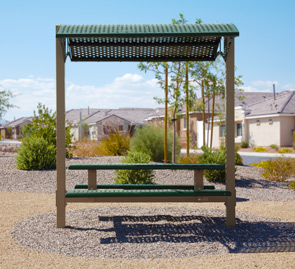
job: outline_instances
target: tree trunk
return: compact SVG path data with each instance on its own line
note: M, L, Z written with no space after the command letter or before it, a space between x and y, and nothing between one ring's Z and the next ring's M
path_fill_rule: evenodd
M186 63L186 79L185 83L186 91L186 128L187 130L186 134L187 138L186 145L187 143L186 147L187 151L187 156L189 156L189 102L188 85L189 87L188 82L188 63Z
M211 134L210 141L210 149L212 149L213 135L213 125L214 121L213 123L214 117L215 101L215 87L213 87L213 93L212 108L211 123L211 132L210 136Z
M205 103L204 88L204 80L202 80L202 106L203 104L202 110L203 114L202 112L203 126L203 146L205 146Z
M167 134L168 116L168 67L165 67L165 108L164 131L164 163L167 163Z

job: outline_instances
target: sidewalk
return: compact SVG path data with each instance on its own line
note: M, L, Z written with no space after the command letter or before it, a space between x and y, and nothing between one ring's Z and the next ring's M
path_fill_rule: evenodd
M238 151L243 160L243 164L245 165L249 165L255 163L255 162L259 162L271 159L271 158L286 157L295 158L295 154L287 153L282 154L280 153L275 153L255 152L244 152ZM198 149L190 149L190 153L202 154L202 150ZM181 155L186 155L186 149L181 149Z

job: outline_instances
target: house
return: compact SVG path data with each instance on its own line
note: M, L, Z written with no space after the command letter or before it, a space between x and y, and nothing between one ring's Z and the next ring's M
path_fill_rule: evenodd
M150 114L154 112L154 109L148 108L120 108L118 109L91 109L71 110L66 113L66 119L71 125L71 134L73 134L73 141L77 141L82 136L86 137L91 140L99 140L110 134L110 131L115 129L123 133L128 134L133 134L135 126L142 126L147 123L146 118L148 118Z
M6 123L0 127L0 130L2 139L7 138L17 139L22 137L22 133L21 133L23 126L29 123L32 123L32 117L22 117L20 118Z
M236 93L235 100L235 143L240 145L242 141L247 141L250 146L268 146L275 144L281 147L286 146L292 146L293 142L292 134L295 129L295 91L287 91L278 93L252 92L248 92ZM203 122L202 111L196 110L189 113L190 135L190 145L200 148L203 144ZM225 132L224 118L221 113L221 116L214 116L212 147L217 148L224 142ZM184 106L178 113L178 119L176 128L182 147L186 147L186 110ZM205 144L210 145L211 127L212 98L205 100ZM217 95L215 108L220 112L224 111L223 99ZM149 117L149 121L159 120L164 118L164 110L162 113L154 114Z

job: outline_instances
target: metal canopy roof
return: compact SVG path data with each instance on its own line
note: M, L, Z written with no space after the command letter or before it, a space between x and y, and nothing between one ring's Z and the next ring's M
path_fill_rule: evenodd
M232 24L203 24L199 25L195 24L180 25L166 24L154 25L59 25L55 36L66 40L65 45L71 61L150 61L154 62L159 61L214 61L217 56L218 47L222 37L234 37L239 35L238 29Z

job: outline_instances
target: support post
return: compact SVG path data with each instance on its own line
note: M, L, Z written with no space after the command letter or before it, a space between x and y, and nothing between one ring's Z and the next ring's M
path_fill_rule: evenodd
M234 122L235 118L234 113L234 103L235 99L234 84L234 38L227 38L226 43L228 50L227 49L226 66L226 136L225 134L226 139L225 143L226 147L226 189L230 191L232 195L227 198L226 205L226 223L227 227L235 227L236 222L235 217L236 196L235 183L235 155L234 126Z
M56 116L57 124L57 130L56 149L57 153L56 160L57 182L56 198L57 214L57 228L61 228L65 227L66 217L66 202L65 198L66 186L65 163L65 99L65 66L64 43L64 39L56 38L56 108L57 112ZM56 31L57 31L59 26L56 26Z

